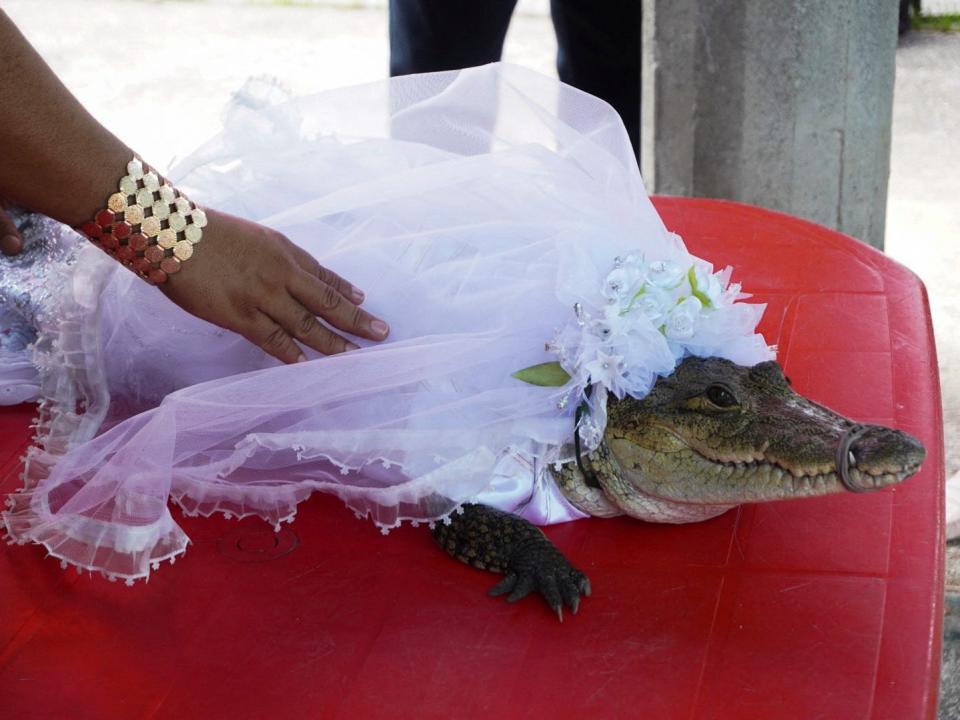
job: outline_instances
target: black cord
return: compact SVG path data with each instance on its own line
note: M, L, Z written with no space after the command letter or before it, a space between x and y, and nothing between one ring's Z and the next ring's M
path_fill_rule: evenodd
M583 401L577 409L575 416L574 441L575 451L575 455L577 466L584 478L585 483L590 487L597 488L601 487L596 475L591 468L589 471L584 465L582 457L582 452L579 431L580 422L588 407L587 401ZM585 395L589 398L593 388L589 384L585 390Z

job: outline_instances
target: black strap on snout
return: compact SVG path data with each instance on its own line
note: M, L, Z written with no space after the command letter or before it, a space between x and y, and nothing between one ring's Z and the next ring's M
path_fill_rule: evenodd
M836 467L840 480L846 489L852 492L861 493L870 491L874 488L855 485L849 475L850 465L849 458L852 446L868 431L868 427L860 424L852 424L845 432L838 445L835 460Z
M596 475L592 469L587 469L583 463L581 443L579 431L580 427L580 421L589 408L585 400L577 409L575 416L574 439L575 455L577 466L582 475L587 486L595 488L601 487ZM584 392L589 399L593 387L588 385Z

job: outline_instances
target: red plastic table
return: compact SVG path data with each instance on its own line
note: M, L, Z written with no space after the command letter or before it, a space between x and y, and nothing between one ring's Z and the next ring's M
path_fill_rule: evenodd
M435 548L427 531L405 527L385 537L328 496L307 500L294 524L276 536L259 520L181 519L194 543L184 558L131 588L63 570L37 548L5 547L0 554L0 717L25 718L232 718L487 717L909 719L935 716L941 630L943 446L935 352L924 288L908 270L848 237L781 214L727 202L659 197L660 213L698 255L735 266L735 278L769 306L762 327L797 389L857 419L892 424L921 438L930 453L922 472L900 487L865 496L848 495L739 508L709 522L684 526L652 525L626 519L580 521L547 529L550 537L593 578L594 595L562 626L539 599L510 606L484 595L496 577L453 562ZM20 406L0 413L0 491L13 490L33 408Z

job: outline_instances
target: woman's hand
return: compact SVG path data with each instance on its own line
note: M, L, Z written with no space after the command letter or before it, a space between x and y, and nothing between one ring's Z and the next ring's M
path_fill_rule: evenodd
M192 258L183 263L181 270L160 287L173 302L194 315L242 335L271 355L287 363L305 360L297 341L325 355L340 353L358 347L326 325L350 334L374 340L384 340L389 330L387 324L358 307L364 298L363 292L321 265L310 255L279 233L252 222L212 210L207 210L208 223Z
M7 212L6 201L0 196L0 251L5 255L11 256L19 254L23 247L21 235Z

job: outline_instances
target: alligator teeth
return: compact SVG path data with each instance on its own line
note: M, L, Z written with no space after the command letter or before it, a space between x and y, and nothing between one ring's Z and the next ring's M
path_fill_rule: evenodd
M853 452L852 451L848 451L848 463L850 468L852 468L856 466L856 459Z

